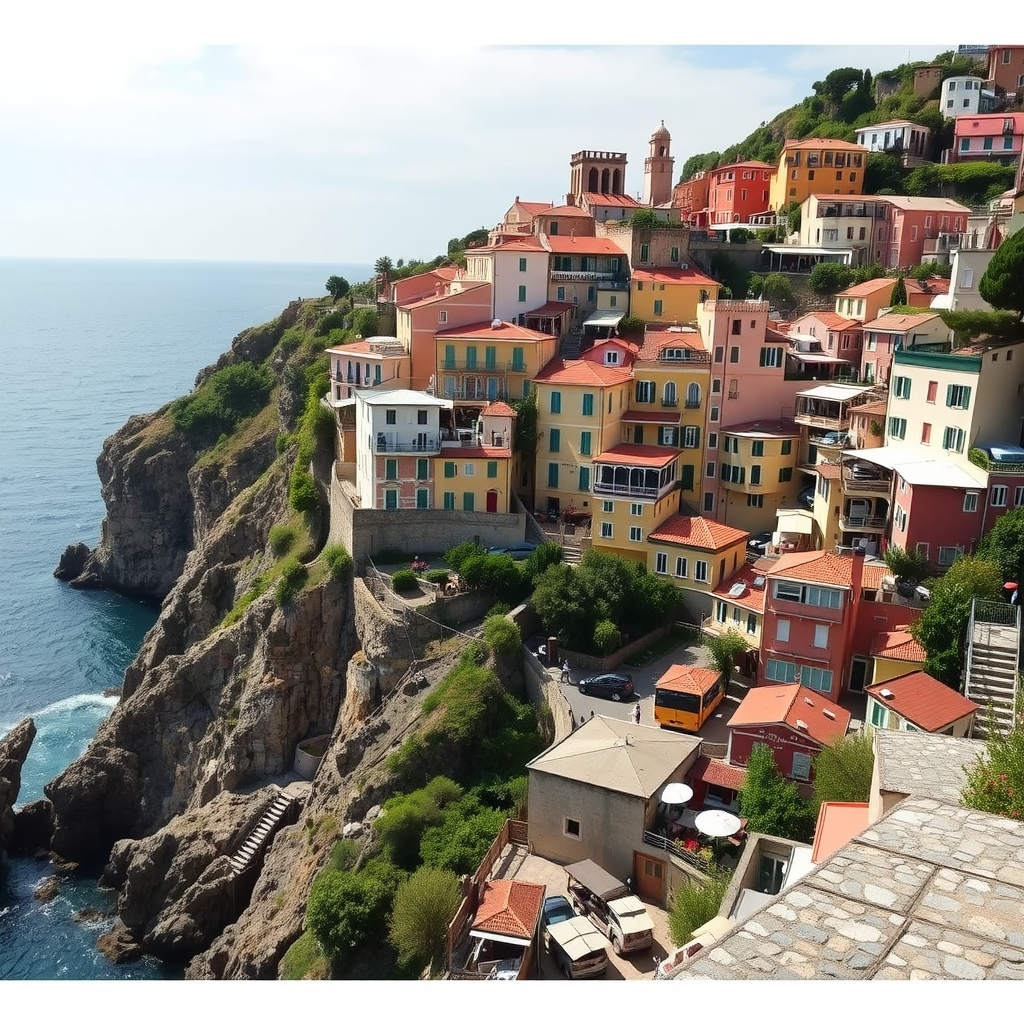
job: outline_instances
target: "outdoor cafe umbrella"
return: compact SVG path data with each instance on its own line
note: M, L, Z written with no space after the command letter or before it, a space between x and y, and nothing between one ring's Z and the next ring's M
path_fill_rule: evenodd
M662 802L669 805L678 804L686 804L693 796L693 792L691 788L685 784L680 782L673 782L666 785L662 791L660 798Z
M703 811L695 817L696 828L703 834L713 838L719 838L731 836L740 830L741 823L738 817L722 810L715 809Z

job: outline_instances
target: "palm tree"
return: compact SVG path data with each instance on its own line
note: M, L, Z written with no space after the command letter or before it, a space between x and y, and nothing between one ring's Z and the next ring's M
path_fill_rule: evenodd
M378 295L384 294L386 301L390 301L390 281L394 266L391 259L385 255L376 260L374 267L377 276L378 286Z

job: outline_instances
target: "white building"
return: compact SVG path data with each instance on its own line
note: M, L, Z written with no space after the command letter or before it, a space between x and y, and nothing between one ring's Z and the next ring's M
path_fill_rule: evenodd
M955 76L947 79L942 83L939 108L944 117L951 119L963 114L982 114L994 110L995 96L993 91L983 89L983 80L976 76Z
M497 245L471 250L467 255L466 280L491 282L492 288L491 319L519 323L519 317L545 304L548 297L549 269L549 254L537 236L529 236Z
M857 130L857 143L868 148L870 152L884 152L892 150L900 150L905 158L927 159L931 133L928 128L907 120L892 120L873 125L865 126Z
M992 307L981 297L978 286L981 279L987 269L995 250L978 248L962 248L951 249L951 268L950 287L947 295L936 296L931 303L932 309L967 310L980 310L991 311Z
M439 453L441 446L441 409L452 410L453 401L436 398L425 393L403 389L386 391L355 390L356 483L362 508L400 508L405 490L413 492L419 471L418 463Z

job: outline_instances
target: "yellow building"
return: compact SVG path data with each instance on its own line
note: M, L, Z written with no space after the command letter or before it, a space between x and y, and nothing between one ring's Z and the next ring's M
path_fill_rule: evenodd
M839 515L843 502L843 493L840 466L826 462L818 462L815 467L815 475L812 479L815 487L813 508L814 530L814 548L831 548L841 542Z
M723 636L730 631L739 633L752 651L759 649L761 642L766 591L765 570L756 564L744 563L736 572L718 585L713 592L714 600L711 614L704 626L705 632Z
M687 604L693 613L705 616L712 612L714 590L745 564L748 533L704 517L675 514L664 521L649 535L647 546L647 565L651 571L669 578L684 592Z
M632 271L630 302L630 315L650 323L659 323L667 325L675 323L692 323L696 321L698 303L716 299L721 285L691 267L683 268L676 266L646 269L636 268Z
M873 671L870 683L874 685L921 669L926 659L926 653L919 643L905 630L897 630L878 634L872 646Z
M769 206L776 211L788 210L793 203L800 204L812 194L862 195L863 189L865 163L868 150L864 147L836 139L814 138L802 141L785 140L776 171L772 175L769 193Z
M588 359L570 360L555 358L548 363L532 381L537 403L537 436L535 506L540 509L558 511L573 507L582 512L594 513L593 504L598 496L594 489L593 458L618 444L621 434L621 421L629 403L632 374L627 367L605 365Z
M435 332L435 395L459 402L477 403L484 400L521 399L529 390L529 381L555 354L559 342L555 336L541 333L506 321L496 320Z
M800 427L791 421L777 420L734 425L721 431L719 445L720 450L718 467L720 478L719 516L728 524L753 533L776 529L778 509L793 507L800 489L806 485L797 469L800 446Z

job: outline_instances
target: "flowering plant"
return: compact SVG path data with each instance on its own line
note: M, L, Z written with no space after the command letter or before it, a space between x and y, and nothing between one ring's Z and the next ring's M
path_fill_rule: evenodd
M961 794L961 802L967 807L1019 820L1024 820L1024 715L1018 717L1014 727L1006 736L992 730L984 754L979 755L975 765L963 766L968 781Z

